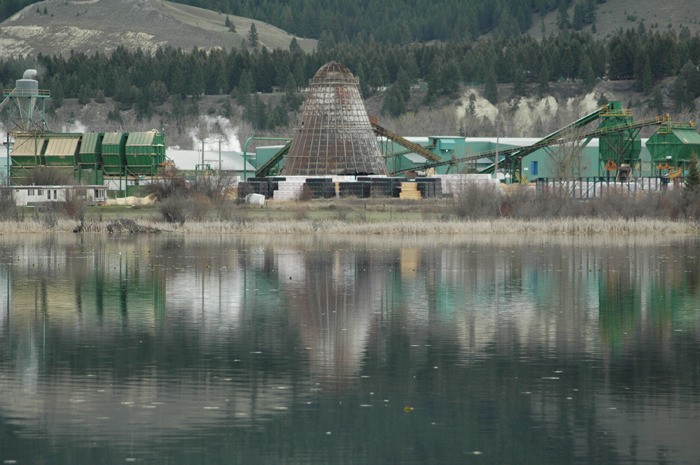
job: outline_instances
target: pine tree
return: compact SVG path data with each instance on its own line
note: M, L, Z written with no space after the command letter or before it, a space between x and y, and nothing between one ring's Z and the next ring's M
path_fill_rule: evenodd
M286 103L290 110L295 111L297 110L300 104L300 99L297 95L297 84L295 79L293 73L289 72L285 85L285 97Z
M249 30L248 37L248 41L249 45L253 48L257 48L259 44L259 35L256 27L254 23L251 23L251 26Z
M650 107L655 111L657 115L662 115L664 110L663 103L663 96L660 89L657 87L655 87L652 93L651 102Z
M516 66L514 73L514 80L513 91L515 95L519 97L526 96L527 92L527 89L525 81L525 75L524 71L521 66Z
M237 87L236 98L237 103L242 106L246 107L250 105L251 101L251 94L253 90L253 80L252 75L250 69L245 69L241 75L240 80Z
M557 24L560 30L565 30L569 29L571 25L569 20L568 9L568 2L561 1L559 5L557 16Z
M688 166L687 175L685 179L685 186L688 191L692 193L700 193L700 170L698 164L698 155L694 153Z
M395 84L387 91L381 112L384 115L388 114L394 117L400 116L401 114L405 113L406 109L405 102L401 93L401 91Z
M234 23L230 20L229 16L227 14L225 22L225 26L227 27L230 32L234 33L236 32L236 28Z
M410 99L410 93L411 85L409 77L405 70L402 68L400 68L397 73L396 86L400 92L405 103Z
M490 66L486 76L484 94L485 98L495 105L498 101L498 88L496 74L492 66Z
M294 54L303 52L302 51L302 50L296 38L297 37L293 37L290 42L289 47L289 51Z
M578 76L581 79L582 89L584 92L588 92L592 89L595 84L596 79L595 74L592 67L591 61L588 54L584 54L582 58L580 63Z

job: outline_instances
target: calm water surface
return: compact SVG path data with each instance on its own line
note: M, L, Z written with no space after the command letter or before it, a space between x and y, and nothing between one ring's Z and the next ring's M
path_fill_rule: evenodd
M7 464L580 464L700 464L700 239L589 239L467 240L440 245L427 239L329 241L299 238L249 242L233 238L85 238L66 236L0 237L0 463Z

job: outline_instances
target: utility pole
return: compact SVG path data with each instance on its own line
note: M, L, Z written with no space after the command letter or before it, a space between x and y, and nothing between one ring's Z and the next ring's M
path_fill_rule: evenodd
M10 140L9 127L6 131L6 142L5 140L4 144L6 147L6 185L10 187Z
M495 163L494 174L496 178L497 181L498 179L498 174L499 152L499 142L500 122L500 118L498 115L496 118L496 150Z

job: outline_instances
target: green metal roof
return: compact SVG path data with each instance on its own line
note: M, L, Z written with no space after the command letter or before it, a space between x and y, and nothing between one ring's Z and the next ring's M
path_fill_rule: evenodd
M105 133L103 140L103 145L117 145L121 143L122 139L126 133L122 132L107 132L109 133Z
M45 139L42 137L17 137L12 148L12 156L29 156L40 155Z
M71 156L75 155L80 138L76 136L71 138L61 137L52 137L48 138L48 143L45 151L45 155L50 156Z
M82 137L81 147L79 153L82 154L93 154L99 152L99 145L98 147L99 139L99 133L92 132L90 133L84 133Z
M128 147L139 146L150 146L154 145L155 136L159 134L155 131L149 131L147 132L135 132L129 134L128 139L126 146Z
M700 135L695 128L689 127L682 128L680 127L672 127L671 133L676 136L679 140L685 144L700 145Z

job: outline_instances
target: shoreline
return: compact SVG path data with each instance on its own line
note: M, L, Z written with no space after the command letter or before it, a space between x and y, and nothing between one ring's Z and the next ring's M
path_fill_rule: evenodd
M133 218L138 225L154 230L161 234L207 234L251 236L267 235L398 236L438 236L445 237L465 235L501 236L512 235L594 236L607 235L700 236L700 221L672 221L641 218L636 219L565 218L541 220L500 219L483 220L407 220L373 221L326 219L321 220L305 219L245 219L226 221L188 221L181 225L145 218ZM0 221L0 234L44 234L51 233L129 235L129 233L109 233L107 227L114 221L84 221L82 232L73 232L80 224L79 220L58 219L52 228L34 218L22 221ZM134 233L130 235L148 235L153 233Z

